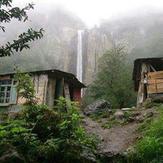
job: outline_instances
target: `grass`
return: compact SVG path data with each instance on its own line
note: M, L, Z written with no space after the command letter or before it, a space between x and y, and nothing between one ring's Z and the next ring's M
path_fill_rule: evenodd
M161 103L152 101L152 99L145 99L147 100L143 103L143 107L145 107L147 109L154 107L158 107L162 104Z
M158 117L156 117L152 120L146 120L141 126L139 130L140 133L141 131L142 137L142 138L136 142L134 149L128 156L129 162L139 162L146 163L144 162L155 163L159 163L163 162L163 105L162 105L157 108L157 109L159 112L160 113Z

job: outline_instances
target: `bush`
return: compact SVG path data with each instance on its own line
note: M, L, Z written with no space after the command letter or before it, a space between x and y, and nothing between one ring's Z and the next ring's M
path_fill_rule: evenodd
M15 149L26 162L58 162L65 162L91 162L96 158L95 154L97 143L96 139L92 136L88 136L82 126L81 127L80 117L75 104L62 98L57 101L57 105L54 109L50 109L46 106L42 105L28 105L22 112L17 119L10 120L0 125L0 156L3 156L7 149L3 148L4 146L9 145Z

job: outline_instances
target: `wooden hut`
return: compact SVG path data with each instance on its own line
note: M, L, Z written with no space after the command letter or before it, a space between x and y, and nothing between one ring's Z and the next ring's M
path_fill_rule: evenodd
M163 58L138 58L140 59L136 59L134 63L133 77L135 89L138 93L137 96L137 105L139 106L148 98L150 98L158 100L163 100Z
M74 101L80 101L81 95L81 89L85 87L85 85L80 82L73 74L53 69L47 69L49 70L45 70L29 72L33 81L35 91L35 95L38 100L39 105L40 104L46 104L50 107L54 106L55 99L59 98L61 96ZM5 74L0 74L0 107L6 107L15 105L20 104L24 104L26 101L26 99L21 98L17 96L16 83L14 80L14 73L3 73Z

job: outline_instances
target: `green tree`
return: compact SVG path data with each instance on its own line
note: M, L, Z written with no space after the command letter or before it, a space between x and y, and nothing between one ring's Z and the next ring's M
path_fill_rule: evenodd
M15 7L13 7L13 0L0 0L0 30L1 32L5 32L5 23L9 23L14 19L15 19L22 22L24 22L28 20L27 10L33 9L34 4L29 4L23 8ZM29 42L39 39L43 37L43 31L42 27L39 31L36 31L30 28L25 32L19 35L17 39L13 40L12 42L8 42L4 45L0 46L0 57L11 56L15 51L18 52L23 51L21 50L30 48L29 46Z
M132 68L130 64L128 63L126 58L127 54L123 47L119 46L112 49L106 52L99 61L99 71L97 75L97 77L93 84L92 84L88 90L88 95L94 99L105 99L111 102L113 108L117 108L128 107L134 104L135 100L135 95L133 90L132 75Z

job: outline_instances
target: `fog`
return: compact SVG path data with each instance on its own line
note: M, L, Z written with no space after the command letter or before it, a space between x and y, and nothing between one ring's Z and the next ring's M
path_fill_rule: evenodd
M97 1L89 0L33 0L32 2L35 4L34 9L29 12L29 20L24 23L19 23L15 21L5 24L6 28L6 33L0 32L0 43L3 44L16 38L21 33L25 31L30 27L36 29L43 28L45 31L43 39L31 43L31 48L20 53L22 55L15 55L11 57L7 57L0 60L0 65L1 67L0 72L12 72L15 65L22 69L37 70L52 68L63 70L77 74L77 57L78 31L83 29L82 44L83 74L83 81L87 84L92 82L98 68L98 59L108 50L116 44L123 44L129 53L128 57L132 63L134 59L142 57L154 57L162 56L163 52L163 1L155 0L139 0L135 1L127 0L95 0ZM32 0L14 0L15 7L16 5L23 7Z
M161 0L15 0L15 3L21 6L29 2L32 2L37 5L35 5L35 12L47 13L51 11L55 8L59 7L73 13L77 16L82 19L88 27L92 27L95 25L99 25L100 22L107 19L111 19L133 14L133 12L137 13L144 12L149 12L153 11L153 12L157 11L157 12L163 9L163 1Z

